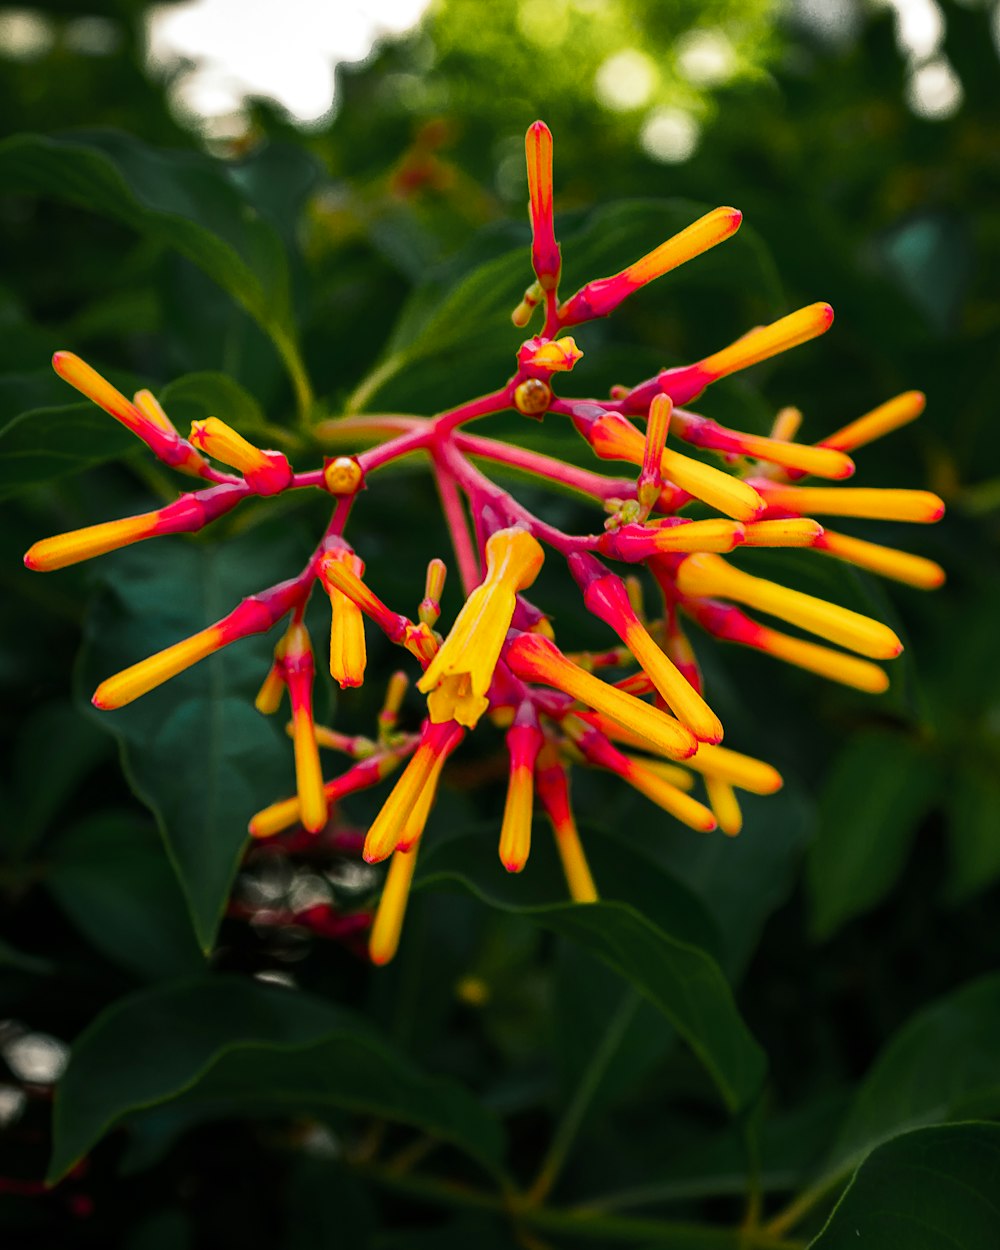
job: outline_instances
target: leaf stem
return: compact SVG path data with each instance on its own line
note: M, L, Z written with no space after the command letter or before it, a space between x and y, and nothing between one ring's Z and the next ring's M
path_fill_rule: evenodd
M633 1019L639 1003L639 994L631 987L624 995L589 1063L554 1133L540 1169L527 1194L528 1201L533 1205L541 1204L550 1192L560 1173L600 1083L620 1046L626 1031Z
M770 1234L780 1236L797 1225L812 1209L815 1205L828 1195L844 1178L842 1172L828 1175L803 1191L763 1226L763 1230Z
M271 335L289 375L295 395L297 412L300 424L304 427L309 427L314 401L314 395L309 377L297 345L291 336L283 330L271 325Z

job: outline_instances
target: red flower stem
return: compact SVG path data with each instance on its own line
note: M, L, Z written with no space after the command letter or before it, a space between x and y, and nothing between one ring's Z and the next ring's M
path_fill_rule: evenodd
M465 595L469 595L482 579L482 567L468 525L465 510L453 476L448 468L437 455L431 461L445 520L448 527Z
M490 504L509 522L522 524L536 537L564 556L580 551L589 551L594 549L598 540L593 536L574 537L542 521L504 490L485 476L464 457L452 441L439 450L439 457L453 481L463 490L469 499L474 515L479 515L484 504Z
M495 414L513 406L513 393L522 378L519 373L502 389L441 413L432 420L435 438L440 440L451 431L468 422L483 416Z
M612 498L634 498L636 485L634 480L610 477L568 464L553 457L487 438L462 433L455 436L455 443L461 451L518 469L589 497L603 501Z

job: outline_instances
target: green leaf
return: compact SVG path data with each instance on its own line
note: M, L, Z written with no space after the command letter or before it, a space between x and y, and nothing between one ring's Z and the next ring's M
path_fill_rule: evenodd
M150 821L128 812L111 811L90 816L62 832L51 848L44 883L58 904L90 942L111 960L146 978L164 978L196 972L202 963L185 901L164 847Z
M826 1169L829 1174L841 1173L883 1140L906 1129L944 1120L1000 1113L1000 1052L995 1041L1000 1034L1000 973L977 980L917 1013L885 1047L858 1091L835 1142Z
M672 830L663 843L663 859L671 871L703 903L721 933L720 961L732 978L743 970L755 951L764 922L788 898L796 882L804 852L815 832L815 810L800 788L788 781L780 793L763 797L745 793L738 795L746 823L741 837L691 837L687 829Z
M973 1122L919 1129L892 1139L875 1151L862 1163L820 1235L810 1243L811 1250L851 1250L864 1245L882 1250L994 1250L1000 1243L1000 1125Z
M694 1051L716 1085L726 1106L735 1114L748 1106L758 1094L765 1072L765 1058L739 1014L723 974L715 960L701 948L672 932L673 917L668 910L657 911L657 925L630 905L613 901L590 904L554 903L530 905L509 902L506 877L496 860L489 875L484 875L482 858L476 853L489 844L482 835L452 839L429 854L420 877L421 886L457 886L491 904L569 938L606 963L629 982L665 1016ZM672 886L676 896L682 896L682 887Z
M312 997L229 976L197 978L147 990L118 1001L94 1021L75 1044L55 1101L53 1154L49 1172L50 1183L60 1179L101 1138L131 1113L172 1100L233 1113L283 1115L310 1113L321 1116L336 1108L398 1120L459 1147L495 1173L499 1167L503 1141L495 1119L459 1085L422 1073L356 1015Z
M186 432L187 423L215 416L246 435L259 430L266 425L266 418L256 399L238 383L226 374L214 372L200 372L183 376L169 383L159 391L158 398L182 433Z
M12 777L15 788L20 792L17 801L11 805L17 814L16 822L11 822L3 837L0 847L8 856L23 857L45 832L62 805L70 798L83 779L109 754L107 740L89 721L67 703L53 702L37 707L22 727L13 747Z
M47 975L53 972L53 964L48 960L25 952L0 939L0 969L9 969L39 975Z
M1000 876L1000 838L997 826L997 814L1000 810L1000 780L992 773L972 765L964 765L948 787L947 827L951 862L946 888L946 896L951 903L961 903L994 883Z
M285 252L274 229L261 216L224 163L187 151L158 151L125 134L110 132L77 133L60 138L16 135L0 144L0 180L8 192L35 193L66 201L118 221L156 242L176 249L201 268L245 309L272 338L296 384L302 405L308 400L308 387L296 345Z
M0 498L10 497L41 483L120 457L137 448L137 441L129 432L93 404L85 403L23 411L0 430Z
M821 797L819 835L811 848L808 863L808 883L813 933L820 939L829 937L847 920L875 906L892 887L904 863L915 831L934 797L939 780L935 765L918 743L901 733L869 731L856 735L836 760Z
M155 814L188 903L202 949L210 949L246 839L246 823L255 810L295 790L289 745L275 720L256 713L252 699L270 664L273 639L260 635L235 644L118 711L92 714L121 743L123 764L132 789ZM218 620L246 596L295 573L305 560L290 534L279 538L260 529L222 545L165 539L114 554L104 562L103 588L96 598L85 627L79 674L86 698L102 679Z

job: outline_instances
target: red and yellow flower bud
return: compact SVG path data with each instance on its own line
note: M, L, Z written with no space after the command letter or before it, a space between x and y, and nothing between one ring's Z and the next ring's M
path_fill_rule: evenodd
M535 765L544 740L535 712L530 703L525 703L519 710L505 740L509 756L509 779L499 843L499 857L508 872L520 872L525 866L530 850Z
M571 807L568 774L552 743L544 743L537 759L535 771L535 788L543 808L552 826L558 852L571 897L576 903L588 903L597 901L599 896L581 843Z
M331 675L341 688L353 688L363 684L366 661L366 648L363 616L357 604L341 591L332 586L328 591L331 607L331 624L329 662ZM342 561L360 579L366 568L362 560L345 548L336 548L327 554L328 561Z
M428 706L432 720L437 722L453 720L472 729L488 706L487 692L516 606L516 593L533 584L545 558L541 546L525 529L513 527L495 532L486 543L487 570L483 583L471 593L448 635L417 684L419 690L428 695Z
M408 745L391 751L384 752L365 758L340 776L324 784L324 794L328 807L346 795L374 787L394 771L402 759L412 748ZM257 839L269 838L300 822L301 804L300 796L296 795L270 805L253 816L249 823L248 829L251 836Z
M817 550L882 576L925 590L937 589L945 582L945 570L935 562L923 557L852 537L824 530L816 537L811 545Z
M195 476L205 476L210 473L210 467L201 455L181 436L150 392L140 390L134 403L130 401L95 370L73 353L62 351L55 353L52 360L54 370L63 379L111 415L145 443L157 457L172 467Z
M537 682L562 690L573 698L603 713L614 722L634 731L673 758L684 759L696 750L696 739L687 728L655 708L607 684L568 660L551 641L537 635L521 634L509 644L506 654L507 662L514 673L524 680Z
M719 742L724 734L722 724L698 692L692 687L650 635L633 609L621 579L610 573L592 557L575 555L568 557L570 570L583 591L584 602L587 609L606 623L622 639L678 720L700 741Z
M708 419L678 410L673 426L681 438L695 446L731 455L745 456L766 461L772 464L829 479L843 479L851 476L855 469L853 461L841 451L823 446L811 446L730 430Z
M755 328L724 349L692 365L662 371L655 377L632 389L624 398L623 411L635 414L645 414L654 395L660 393L669 394L676 408L699 396L710 384L724 377L806 342L826 331L833 322L833 310L827 303L816 303L799 310L767 326Z
M896 658L902 650L902 643L887 626L853 611L737 570L716 555L692 555L683 560L676 573L677 588L684 596L717 597L733 600L756 608L871 658L880 659Z
M286 489L292 482L293 472L287 459L281 452L260 450L225 423L214 417L192 424L190 438L193 445L204 451L213 458L240 471L254 493L265 496L276 494Z
M755 479L753 484L765 501L768 508L797 515L840 516L919 523L932 523L941 519L945 510L944 502L932 492L905 489L805 487L782 484Z
M246 598L232 612L210 627L133 665L101 683L92 698L93 705L102 710L112 710L124 706L225 646L250 635L267 631L300 601L303 593L301 584L293 580L276 586L258 595Z
M370 827L365 841L364 858L369 863L378 862L388 857L400 843L406 822L422 791L434 775L438 776L445 759L459 745L465 731L454 722L434 723L426 721L418 745L402 774Z
M560 307L559 312L561 323L568 326L610 314L624 299L653 280L701 254L732 236L741 225L742 215L738 209L721 207L710 212L625 269L610 277L589 282Z
M551 132L543 122L537 121L527 129L525 146L529 191L529 213L532 232L532 265L542 290L553 290L558 284L561 267L561 256L554 232L553 187L553 142Z
M692 599L684 607L708 632L721 639L750 647L828 679L868 693L879 694L887 689L889 681L883 669L867 661L806 640L793 637L760 625L735 608L706 600Z
M522 368L542 371L547 373L571 371L583 354L572 337L567 336L554 340L535 338L525 343L518 352L518 362Z
M282 663L292 711L293 739L297 791L300 802L300 820L309 833L319 832L327 823L328 810L314 726L312 696L315 673L314 657L308 633L303 623L295 621L288 629Z
M235 507L247 495L242 484L224 484L203 491L187 494L160 509L135 516L98 524L35 542L24 557L25 566L34 571L53 571L124 547L149 538L164 535L195 532Z
M642 466L637 486L637 496L643 518L651 511L658 501L662 487L661 464L670 422L672 406L668 396L661 395L654 398L649 409Z
M628 756L617 750L599 730L581 719L571 716L562 723L588 761L613 772L657 805L682 822L702 832L711 832L716 826L716 821L710 810L637 758Z
M432 629L440 617L440 601L445 583L447 570L443 560L435 558L429 562L426 576L424 597L418 609L418 620Z
M660 473L678 487L736 520L745 521L752 520L765 510L765 503L753 487L732 475L667 448L661 455ZM597 411L601 414L591 419L587 414L574 417L574 423L600 458L630 461L641 466L645 452L645 440L641 432L619 414Z
M341 548L336 548L323 554L319 561L317 571L326 592L331 596L335 591L344 595L366 615L394 642L402 642L408 623L407 618L390 610L384 603L361 579L352 566L338 554Z

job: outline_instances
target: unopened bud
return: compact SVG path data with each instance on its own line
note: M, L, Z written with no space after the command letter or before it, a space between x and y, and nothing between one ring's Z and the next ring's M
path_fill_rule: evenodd
M324 462L323 479L325 488L332 494L338 496L347 496L355 494L362 488L364 479L363 470L355 457L347 456L338 456L334 458L326 458Z
M524 415L534 417L540 417L548 408L552 398L552 392L549 386L539 379L531 378L519 384L514 393L514 403L518 411Z

